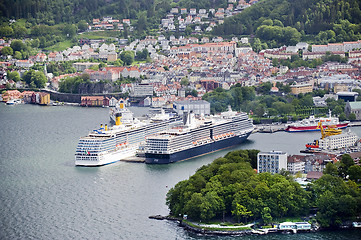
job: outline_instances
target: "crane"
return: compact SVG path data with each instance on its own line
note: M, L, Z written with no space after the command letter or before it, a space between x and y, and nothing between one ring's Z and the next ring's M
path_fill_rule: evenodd
M327 126L326 130L322 125L322 122L319 122L317 128L319 128L321 131L321 137L322 135L321 139L325 139L323 138L334 135L338 135L342 133L342 130L341 129L337 129L336 126Z

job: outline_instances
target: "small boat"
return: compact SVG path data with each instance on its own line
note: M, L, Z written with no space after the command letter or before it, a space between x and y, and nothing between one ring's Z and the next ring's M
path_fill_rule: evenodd
M354 228L361 228L361 222L353 222L352 225Z
M21 99L12 99L8 101L5 103L8 105L16 105L21 103Z

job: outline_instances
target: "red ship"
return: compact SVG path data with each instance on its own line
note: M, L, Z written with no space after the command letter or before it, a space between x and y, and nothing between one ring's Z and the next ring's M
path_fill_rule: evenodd
M317 125L321 122L324 129L328 127L329 126L333 128L335 128L342 129L347 127L349 123L350 122L339 122L339 119L336 117L332 117L330 112L329 117L325 118L316 118L313 116L309 116L311 117L307 119L303 119L303 120L290 125L284 130L287 132L293 132L314 131L320 131L320 127Z

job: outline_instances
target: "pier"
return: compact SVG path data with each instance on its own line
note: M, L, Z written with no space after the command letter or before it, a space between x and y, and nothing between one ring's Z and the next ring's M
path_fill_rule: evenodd
M287 129L287 124L257 124L256 126L255 124L255 128L253 132L254 133L258 132L263 133L272 133L280 131L285 131L286 127Z
M130 162L139 163L143 163L145 162L145 158L141 157L133 156L134 157L130 157L126 159L122 159L119 161Z

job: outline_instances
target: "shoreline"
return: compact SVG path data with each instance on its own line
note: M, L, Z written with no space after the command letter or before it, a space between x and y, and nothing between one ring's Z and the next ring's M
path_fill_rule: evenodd
M180 218L168 216L154 215L156 216L149 216L150 219L163 220L167 220L171 221L178 222L179 226L188 231L207 236L235 236L258 235L266 235L270 233L275 234L291 234L306 233L324 231L331 230L329 231L336 230L361 230L361 228L357 228L352 226L353 225L348 226L344 225L338 228L322 228L317 225L313 224L312 225L311 229L304 230L300 229L296 230L297 229L287 229L283 230L275 227L273 228L267 228L263 229L263 228L254 229L246 226L254 225L252 224L241 226L232 226L218 227L220 228L200 225L196 228L197 223L186 223L189 222Z

